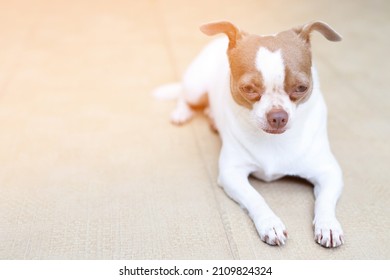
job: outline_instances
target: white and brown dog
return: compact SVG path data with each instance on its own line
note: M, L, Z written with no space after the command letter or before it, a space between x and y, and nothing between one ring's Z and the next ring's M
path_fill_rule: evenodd
M230 197L247 210L262 240L271 245L284 245L287 238L287 232L283 223L267 204L263 198L250 184L248 179L250 175L268 182L289 175L305 178L313 184L315 197L314 234L315 241L325 247L336 247L344 243L343 232L335 214L335 206L343 188L342 172L330 149L327 134L327 111L311 56L310 35L312 31L318 31L330 41L341 41L340 35L324 22L314 22L270 36L262 36L249 34L240 30L230 22L215 22L201 26L201 31L208 35L223 33L228 36L215 40L206 47L188 68L181 83L163 86L156 90L156 95L161 97L178 95L178 104L171 116L172 123L181 124L191 119L195 108L206 107L207 111L222 139L222 147L219 160L219 183Z

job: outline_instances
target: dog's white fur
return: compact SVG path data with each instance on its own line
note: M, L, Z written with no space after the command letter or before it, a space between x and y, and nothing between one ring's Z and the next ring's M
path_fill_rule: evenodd
M307 101L298 105L290 101L286 94L282 94L285 69L284 60L279 51L271 51L263 47L257 51L256 60L256 68L263 76L265 89L260 101L255 102L251 110L237 104L230 93L231 87L231 76L228 58L226 52L229 42L227 38L218 38L210 43L191 64L185 74L182 83L160 88L156 93L161 96L182 90L175 110L171 116L172 121L179 124L184 123L192 117L193 112L188 103L198 100L207 91L209 100L209 112L222 139L222 146L219 162L219 175L218 182L230 197L247 210L262 240L271 245L284 245L288 236L283 223L267 204L263 198L250 184L248 179L250 175L267 182L289 175L305 178L313 184L315 197L314 235L316 242L326 247L336 247L343 243L343 232L335 214L335 207L343 186L342 172L329 147L326 124L327 114L325 102L320 91L316 70L312 67L313 86L311 95ZM289 115L285 133L271 134L261 130L267 123L266 114L273 107L283 108Z

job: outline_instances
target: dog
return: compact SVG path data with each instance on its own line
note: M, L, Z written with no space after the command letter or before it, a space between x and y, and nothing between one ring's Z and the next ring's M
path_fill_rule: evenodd
M331 41L341 41L341 36L325 22L316 21L269 36L254 35L241 30L230 22L223 21L209 23L201 26L200 30L208 36L220 34L227 35L210 42L188 68L181 83L162 85L154 94L161 97L178 97L177 105L171 116L171 121L175 124L183 124L189 121L194 114L195 109L205 108L214 128L218 131L222 141L219 162L219 171L218 184L224 189L228 196L246 210L253 221L261 240L270 245L284 245L288 236L285 226L279 217L272 211L263 198L250 184L249 176L268 182L287 176L296 176L306 179L314 185L315 204L313 225L315 241L326 248L337 247L344 243L343 230L336 217L336 204L343 188L342 171L330 149L327 133L327 109L319 87L317 72L312 62L310 34L315 30Z

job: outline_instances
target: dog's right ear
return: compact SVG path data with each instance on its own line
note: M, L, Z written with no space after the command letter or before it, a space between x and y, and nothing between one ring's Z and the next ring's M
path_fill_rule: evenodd
M200 30L207 35L212 36L220 33L224 33L228 36L229 40L229 48L234 48L236 45L237 41L241 39L244 34L244 33L239 30L236 26L231 23L227 21L223 21L219 22L214 22L206 24L200 26Z

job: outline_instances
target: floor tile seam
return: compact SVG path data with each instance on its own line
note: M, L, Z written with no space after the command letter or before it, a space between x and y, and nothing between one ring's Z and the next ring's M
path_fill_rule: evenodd
M233 237L231 228L228 221L228 213L224 209L223 204L218 197L217 190L217 186L215 183L208 164L204 156L203 150L202 150L198 135L196 132L195 126L192 124L190 124L192 132L194 136L196 146L198 150L206 172L211 190L212 190L214 200L217 206L219 216L225 233L226 239L228 242L230 251L233 259L240 259L238 248L237 244Z
M169 37L169 32L166 21L164 18L162 9L157 0L155 3L157 8L156 7L157 12L156 17L157 21L161 22L162 35L163 43L165 47L168 58L169 63L171 66L173 72L174 78L178 80L181 78L177 65L174 53L173 52L173 45L170 35ZM226 225L223 221L223 216L221 213L221 209L220 203L217 199L213 182L212 178L203 155L194 125L191 123L187 125L190 127L190 128L197 148L201 156L201 160L205 167L210 186L212 189L214 197L218 207L218 213L221 219L226 236L229 246L230 251L233 257L236 259L237 252L236 245L232 245L231 239L227 233Z

